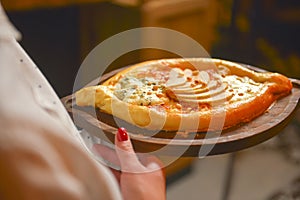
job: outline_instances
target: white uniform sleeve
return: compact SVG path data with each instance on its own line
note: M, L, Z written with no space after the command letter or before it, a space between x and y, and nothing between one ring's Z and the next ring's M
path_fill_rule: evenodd
M29 199L80 199L84 200L95 199L121 199L120 191L117 183L110 171L105 167L93 160L81 145L78 132L59 99L43 75L15 39L21 36L8 21L0 4L0 178L0 199L20 199L24 200Z

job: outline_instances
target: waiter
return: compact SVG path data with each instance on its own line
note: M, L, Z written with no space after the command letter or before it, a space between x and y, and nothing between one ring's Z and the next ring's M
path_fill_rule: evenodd
M120 128L116 134L115 142L116 146L116 152L112 152L104 147L96 146L96 150L102 155L110 155L111 159L120 164L121 171L110 170L106 167L92 159L82 146L78 132L56 94L43 75L17 42L20 35L9 22L0 3L0 178L0 199L16 199L21 200L32 199L80 199L84 200L95 199L165 199L165 179L159 160L153 157L144 158L142 164L137 158L134 152L128 135L125 129Z

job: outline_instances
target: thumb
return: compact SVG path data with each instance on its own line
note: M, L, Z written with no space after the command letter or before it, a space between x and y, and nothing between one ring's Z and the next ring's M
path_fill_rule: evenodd
M120 161L121 169L122 172L126 172L135 173L142 172L143 168L143 166L138 159L133 149L133 147L128 134L125 128L119 128L116 135L115 136L115 142L116 152L118 157Z

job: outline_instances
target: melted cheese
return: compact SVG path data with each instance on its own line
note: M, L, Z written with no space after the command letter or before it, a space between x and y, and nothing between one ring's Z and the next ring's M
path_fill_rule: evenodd
M113 94L119 99L130 104L144 106L150 106L163 105L170 109L183 110L184 112L196 110L204 107L199 104L216 105L223 106L231 103L245 101L248 99L253 98L263 90L265 85L258 83L247 77L241 77L228 74L229 70L225 67L221 65L221 74L220 74L213 70L201 71L192 70L188 69L172 68L168 72L164 71L164 76L157 78L155 73L160 74L159 68L155 69L155 72L149 73L144 69L127 74L116 83L113 90ZM182 104L191 104L188 106L182 107ZM166 81L161 79L166 77ZM205 110L208 107L204 106Z
M165 96L164 95L163 93L164 87L165 86L159 85L159 81L154 79L155 78L148 77L144 77L140 79L131 76L127 76L123 78L115 85L114 95L121 100L128 103L136 105L146 106L160 104L165 103L165 99L161 97Z
M251 79L247 77L239 77L235 75L229 75L223 78L224 82L227 82L229 86L227 90L227 92L232 94L232 96L229 100L230 104L231 103L239 101L244 101L248 99L254 98L259 94L264 91L267 87L266 85L261 83L255 82Z

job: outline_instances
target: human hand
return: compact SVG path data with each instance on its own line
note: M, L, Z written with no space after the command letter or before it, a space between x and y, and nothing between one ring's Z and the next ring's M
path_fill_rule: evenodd
M119 182L122 195L124 199L143 199L158 200L166 198L166 190L165 177L164 173L162 169L162 164L160 160L156 157L143 154L142 156L137 157L137 156L133 149L132 144L127 133L126 129L120 127L115 137L115 147L116 151L104 146L100 145L95 145L94 150L99 154L106 160L110 162L115 165L120 166L121 170L120 171L113 169L111 169L114 174Z

